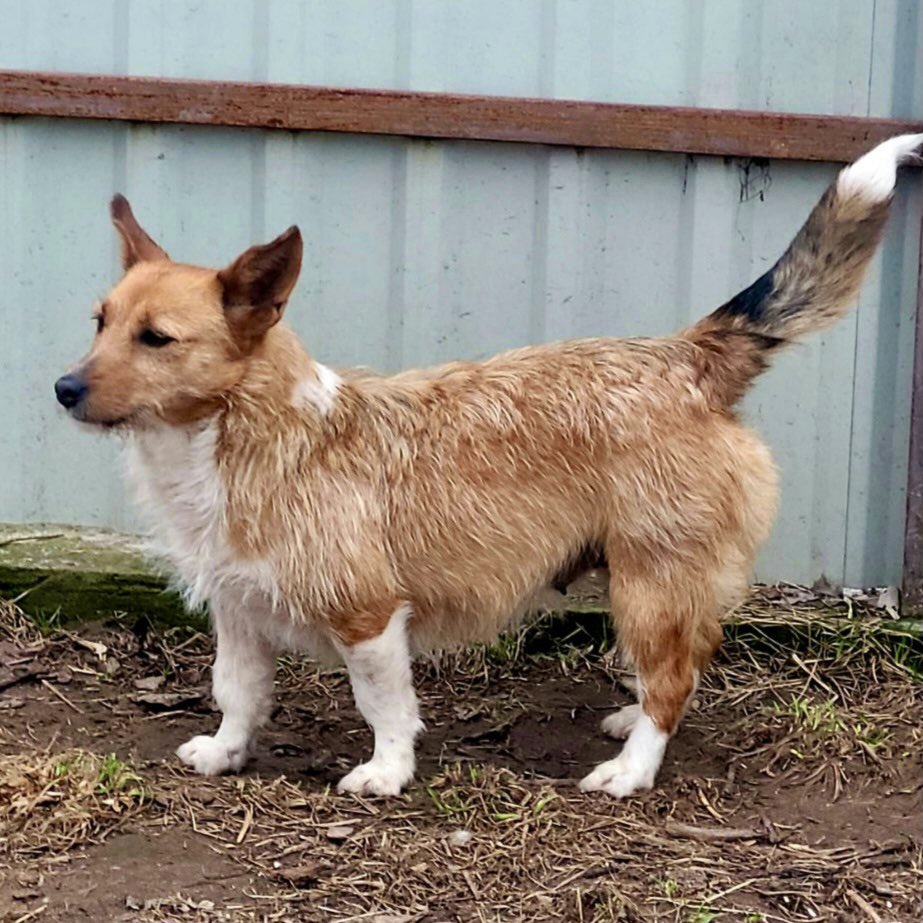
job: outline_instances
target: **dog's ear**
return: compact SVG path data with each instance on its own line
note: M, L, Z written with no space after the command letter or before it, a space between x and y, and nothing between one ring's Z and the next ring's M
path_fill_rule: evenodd
M270 243L249 248L229 266L217 274L222 287L225 315L235 337L243 344L252 344L278 322L299 276L302 261L303 245L299 228L292 226Z
M140 261L168 260L169 256L139 225L126 198L119 193L111 199L110 210L112 222L119 234L121 242L122 265L126 271Z

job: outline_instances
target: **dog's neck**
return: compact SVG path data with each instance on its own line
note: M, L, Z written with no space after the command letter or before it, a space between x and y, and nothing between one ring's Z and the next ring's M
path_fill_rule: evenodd
M128 475L139 507L152 528L158 550L175 565L190 603L202 603L223 583L243 579L254 586L266 582L262 569L243 560L252 555L253 539L248 530L256 524L243 522L233 512L243 497L265 498L268 485L255 481L278 470L282 455L300 443L302 447L318 438L335 403L340 380L333 371L313 361L301 347L292 331L276 327L250 360L238 384L223 399L221 408L210 416L182 425L162 424L134 432L129 444Z
M306 381L316 382L319 389L321 385L322 367L313 361L290 329L280 323L270 331L248 359L242 375L238 383L227 396L228 407L257 408L279 408L297 401L299 386ZM311 402L307 402L307 409L311 410Z
M270 440L281 431L288 430L299 439L310 438L319 432L337 402L342 382L336 373L311 358L291 330L280 325L270 332L263 343L248 360L247 366L239 382L225 397L224 406L219 416L222 439L240 445L241 441Z

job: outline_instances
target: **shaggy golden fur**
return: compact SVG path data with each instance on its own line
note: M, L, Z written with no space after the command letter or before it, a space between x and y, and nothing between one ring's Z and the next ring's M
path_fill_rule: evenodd
M622 730L645 720L622 754L586 779L585 787L622 795L651 784L665 744L722 636L718 617L746 591L756 550L769 534L778 499L777 475L766 446L738 420L733 407L779 346L838 318L854 297L884 227L893 180L883 196L872 192L859 163L824 195L780 263L750 288L689 329L664 339L589 339L513 350L481 363L462 362L385 377L360 372L336 374L314 362L279 320L301 268L301 238L294 227L267 246L251 248L222 272L174 263L137 224L125 199L115 198L111 212L122 241L125 275L98 309L99 331L91 351L70 377L81 387L71 413L84 422L131 432L149 510L194 602L208 599L221 613L219 650L244 631L274 651L307 638L347 660L359 705L376 730L376 754L350 790L390 794L408 781L407 746L419 729L405 652L492 638L528 605L531 596L589 550L600 549L610 564L613 617L621 647L638 672L643 697ZM204 738L183 757L205 772L239 767L262 715L238 720L243 756L201 758ZM375 696L399 701L404 731L375 711ZM918 136L874 157L893 168L921 142ZM230 710L243 714L246 708L223 691Z

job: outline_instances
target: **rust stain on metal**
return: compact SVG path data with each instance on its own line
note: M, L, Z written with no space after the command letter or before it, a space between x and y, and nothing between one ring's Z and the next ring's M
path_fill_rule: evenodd
M710 155L847 162L890 134L923 130L920 121L773 113L577 101L251 83L40 72L0 71L0 114L279 129L298 131L325 131L657 151Z
M914 362L911 402L911 424L904 554L903 592L904 609L923 615L923 227L921 229L919 273L918 278Z

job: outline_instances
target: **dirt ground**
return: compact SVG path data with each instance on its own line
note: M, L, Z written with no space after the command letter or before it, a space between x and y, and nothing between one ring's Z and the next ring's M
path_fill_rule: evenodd
M371 737L352 705L346 677L285 660L278 676L278 708L251 767L242 776L205 780L182 769L171 754L179 742L217 726L208 695L209 637L117 621L64 631L45 623L40 631L11 605L0 608L0 921L368 921L372 923L562 921L810 921L896 923L921 919L921 642L890 628L887 613L858 601L821 599L795 587L766 591L735 616L726 644L671 747L656 790L623 802L579 793L574 783L598 761L613 757L619 745L600 734L599 721L616 705L631 701L620 680L604 616L594 611L547 617L491 646L418 664L417 677L427 732L420 745L418 780L402 798L384 802L334 794L335 781L370 750Z

